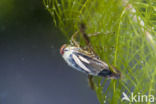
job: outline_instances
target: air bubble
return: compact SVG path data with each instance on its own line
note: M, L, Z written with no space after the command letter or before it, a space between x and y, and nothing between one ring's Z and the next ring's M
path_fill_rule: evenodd
M60 5L58 2L57 6L59 7Z
M140 25L144 26L144 21L142 19L140 22Z
M55 6L54 8L53 6L53 10L56 10Z
M133 7L131 11L133 12L131 13L136 13L136 11Z
M77 3L74 1L73 4L74 5Z
M52 10L51 14L54 15L54 12Z
M142 64L145 62L141 61L141 65Z
M46 5L46 8L49 8L49 5Z

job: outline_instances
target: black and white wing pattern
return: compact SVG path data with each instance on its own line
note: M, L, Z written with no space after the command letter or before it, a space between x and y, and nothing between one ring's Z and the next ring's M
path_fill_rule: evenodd
M108 77L113 77L114 74L110 69L108 65L109 64L107 64L104 62L100 60L95 57L91 57L85 54L77 52L74 52L72 55L74 61L77 66L79 66L83 72L87 72L85 73L96 76L101 76L106 77L110 78Z

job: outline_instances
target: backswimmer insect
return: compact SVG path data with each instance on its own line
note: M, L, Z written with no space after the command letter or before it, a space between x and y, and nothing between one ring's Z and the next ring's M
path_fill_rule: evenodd
M108 64L101 60L100 59L95 53L91 45L90 46L90 42L89 38L85 32L85 25L81 23L80 30L73 34L70 41L71 41L71 44L64 44L60 49L60 53L65 61L66 61L68 65L75 69L84 73L88 75L89 81L89 83L92 89L94 89L94 85L92 79L93 76L101 76L110 79L117 79L121 77L121 72L118 70L113 66ZM81 48L79 44L75 39L80 31L84 39L88 49Z

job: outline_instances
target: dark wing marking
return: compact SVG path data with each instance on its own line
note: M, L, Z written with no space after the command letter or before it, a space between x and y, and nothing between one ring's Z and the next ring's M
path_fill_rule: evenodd
M104 77L112 75L112 72L109 70L103 70L97 75L102 76L106 76Z

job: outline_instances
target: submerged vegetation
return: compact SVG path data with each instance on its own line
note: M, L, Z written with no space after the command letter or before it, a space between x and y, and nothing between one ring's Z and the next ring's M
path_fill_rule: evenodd
M67 39L69 39L73 33L79 29L79 24L83 22L87 25L86 32L89 34L100 32L98 36L91 37L91 43L99 57L106 62L115 66L121 71L122 75L122 79L118 80L110 80L99 77L95 77L94 80L96 86L95 90L100 104L108 103L111 104L117 104L123 103L127 104L127 101L123 101L121 100L123 96L123 92L130 96L132 92L137 95L145 95L149 96L152 95L156 97L156 81L155 83L156 75L156 64L155 66L156 58L156 4L155 0L95 0L43 0L44 5L51 15L54 22L57 27L66 35ZM148 101L142 103L147 103L149 104L153 102ZM80 40L82 42L81 37Z

